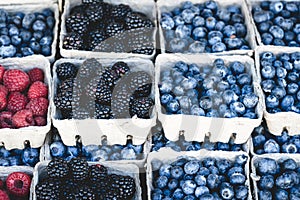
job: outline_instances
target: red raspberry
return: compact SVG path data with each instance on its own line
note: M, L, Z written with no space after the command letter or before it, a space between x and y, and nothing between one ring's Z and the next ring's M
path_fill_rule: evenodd
M0 190L0 199L3 200L10 200L10 199L6 192L2 190Z
M47 121L46 118L39 116L35 117L34 116L35 125L38 126L46 126L47 125Z
M10 93L10 94L8 98L7 109L7 110L12 112L14 113L18 111L23 110L26 106L28 102L28 100L26 96L19 92L14 92Z
M6 87L4 85L0 84L0 93L6 94L4 95L7 96L8 95L8 91Z
M4 111L0 113L0 127L3 128L13 128L12 123L12 121L13 113L8 111Z
M4 110L6 108L7 104L7 99L5 94L4 93L0 93L0 110Z
M44 73L41 69L37 68L34 68L29 71L28 72L28 73L31 83L38 81L39 81L43 82L44 80Z
M25 173L21 172L13 172L7 177L6 182L6 186L9 193L15 196L20 197L25 197L29 194L30 190L31 182L31 177Z
M1 64L0 66L0 82L4 81L3 80L3 75L5 71L5 69Z
M37 98L35 98L30 100L30 101L26 106L26 108L31 110L34 116L46 116L47 114L49 102L48 99L41 97Z
M15 128L27 127L28 126L33 126L34 124L33 114L31 110L27 109L23 109L25 110L21 110L14 114L12 118L12 123Z
M48 89L47 85L42 82L38 81L37 81L33 83L29 88L27 95L29 99L37 98L39 97L43 97L47 98L48 94Z
M17 91L21 92L25 90L28 86L30 82L29 77L26 73L20 70L16 69L12 69L4 72L3 78L3 82L4 84L10 92Z

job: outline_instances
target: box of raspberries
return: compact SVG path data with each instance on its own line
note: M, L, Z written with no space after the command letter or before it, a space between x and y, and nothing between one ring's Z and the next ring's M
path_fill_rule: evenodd
M268 45L269 46L284 46L294 48L299 47L300 43L300 29L299 18L300 20L299 12L299 8L300 4L299 1L294 1L290 0L286 1L276 1L254 0L248 0L249 8L250 11L249 14L252 14L251 19L254 26L257 41L260 46Z
M45 137L51 126L50 107L49 101L51 93L51 83L50 64L48 60L41 56L31 56L20 59L21 58L11 58L0 60L1 82L1 89L0 94L1 98L0 127L1 125L0 133L1 137L0 141L4 143L7 149L16 148L23 149L23 143L25 140L29 140L32 147L39 147L43 144Z
M72 58L85 58L98 57L107 58L135 56L146 58L153 58L155 54L156 26L156 10L154 1L124 0L77 0L66 0L64 7L64 12L62 16L62 20L60 38L60 52L63 57Z
M33 193L31 198L37 200L52 199L63 200L68 199L72 200L77 199L87 199L91 200L102 199L116 199L141 200L141 190L139 178L139 170L136 165L128 164L119 164L108 162L88 162L81 158L73 158L73 160L67 161L60 159L55 159L49 162L40 162L35 168L32 189Z
M85 60L65 59L61 59L56 62L53 68L53 97L52 102L53 106L52 113L53 125L57 128L61 135L62 139L66 145L74 145L74 140L76 135L80 135L84 145L93 144L100 142L103 135L105 135L110 144L126 144L128 134L132 136L135 145L144 143L151 128L156 123L156 112L154 112L154 67L151 61L138 58L118 59L98 59L91 58Z
M285 128L291 135L299 134L300 124L299 126L300 114L300 94L299 89L300 85L299 81L300 63L300 55L299 50L295 50L287 47L280 47L282 48L266 46L264 47L259 47L255 53L256 65L260 83L264 94L263 96L264 104L263 102L264 117L271 133L279 136Z
M14 5L2 5L0 11L1 16L0 20L1 28L1 35L0 56L1 58L22 57L33 55L42 55L49 59L53 63L56 52L56 49L58 33L59 13L57 4L49 2L46 2L42 4L28 4L22 5L18 4Z
M253 181L254 195L256 199L295 199L299 198L300 190L299 186L300 164L299 156L293 155L277 155L279 154L270 156L269 155L259 156L254 156L252 159L251 165L252 170L251 177Z
M186 53L193 54L198 53L233 54L243 55L248 54L250 57L256 47L255 35L253 25L250 20L250 15L245 1L235 0L226 1L222 0L211 1L205 0L192 0L190 1L178 0L172 1L157 1L158 13L158 20L160 24L159 28L160 42L162 53Z
M156 93L156 106L158 114L158 118L162 123L166 137L172 141L176 141L179 135L173 133L179 133L180 129L185 131L185 139L188 141L203 141L207 133L210 133L210 142L228 142L233 133L236 133L235 143L239 144L247 141L253 129L261 123L262 115L262 94L258 81L254 65L254 61L248 56L215 56L206 54L198 55L176 55L164 54L158 56L156 60L156 77L155 84L157 88Z
M239 152L226 152L201 150L192 152L176 152L169 149L165 149L158 152L152 153L148 156L147 165L147 177L148 199L162 199L166 198L177 199L251 199L249 169L249 165L250 159L247 153Z
M28 200L30 195L30 190L32 182L33 171L33 167L21 166L16 166L12 167L0 167L0 199L3 200L18 200L16 199L24 200Z

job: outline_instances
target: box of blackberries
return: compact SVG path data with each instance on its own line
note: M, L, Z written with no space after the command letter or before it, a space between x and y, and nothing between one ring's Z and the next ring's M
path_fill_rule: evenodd
M31 191L31 200L48 199L113 199L117 197L117 199L127 199L138 200L142 199L141 194L141 189L139 177L139 169L136 165L130 164L119 164L108 162L87 162L86 160L79 158L74 158L69 161L67 161L60 159L55 159L49 162L40 162L35 168Z
M251 177L253 181L255 200L263 199L295 199L299 198L300 191L299 187L300 163L299 156L295 155L281 155L269 156L265 155L263 156L255 156L252 158L251 167L252 170Z
M62 20L60 38L60 52L63 57L72 58L89 58L94 57L107 58L135 56L149 59L154 58L156 45L156 9L154 1L124 0L104 0L66 0L64 7L64 12L62 16Z
M117 58L113 59L101 59L97 60L92 58L84 60L66 59L61 59L56 62L53 68L53 86L52 113L53 125L57 128L61 135L62 139L66 145L74 145L74 139L76 135L80 135L84 145L93 144L101 139L105 135L110 144L126 144L128 134L132 136L133 144L137 145L145 142L148 134L156 122L156 113L154 107L154 67L151 61L138 58L133 58L121 59Z
M263 113L262 108L262 93L258 81L254 65L254 61L248 56L215 56L210 54L194 55L171 55L164 54L158 56L156 60L156 95L156 106L158 114L158 118L162 123L166 137L172 141L176 141L181 130L185 131L185 139L188 141L203 141L206 135L209 135L211 142L228 142L233 133L236 133L235 138L235 143L239 144L247 141L253 129L260 125Z
M300 47L300 25L298 22L300 18L299 13L299 2L291 0L279 1L250 0L247 1L251 16L251 19L254 26L257 41L260 47L264 45L273 46Z
M1 81L2 83L0 87L1 104L0 123L1 127L0 132L1 137L0 141L3 142L7 149L18 148L22 149L24 145L24 141L29 140L32 147L39 147L43 144L45 137L51 126L50 106L51 92L50 83L51 85L50 63L47 59L41 56L28 56L30 57L18 58L9 58L0 60Z
M265 119L270 132L276 135L280 135L285 128L291 135L299 134L300 126L299 122L300 118L300 93L299 89L300 55L299 49L280 47L282 48L266 46L264 47L259 47L255 53L257 71L262 90L264 94L263 97L264 101L263 106Z
M240 152L224 152L203 150L192 152L176 152L169 149L164 149L164 150L150 154L147 160L147 177L148 199L164 199L164 197L170 197L173 199L245 199L251 199L249 171L249 166L250 158L246 153Z
M11 5L3 5L0 10L1 14L1 37L0 56L1 58L22 57L33 55L42 55L49 59L53 63L56 52L56 48L58 33L59 13L57 4L49 2L46 2L42 4Z
M29 199L31 184L32 183L33 169L32 167L24 166L15 166L13 167L0 167L0 199L2 200L17 199Z
M192 54L197 53L234 54L247 54L251 56L256 46L254 29L250 19L250 15L245 1L234 0L226 1L219 0L215 1L197 0L186 1L180 0L176 0L172 1L157 1L158 11L158 20L160 25L159 29L160 39L160 47L163 53L188 53Z

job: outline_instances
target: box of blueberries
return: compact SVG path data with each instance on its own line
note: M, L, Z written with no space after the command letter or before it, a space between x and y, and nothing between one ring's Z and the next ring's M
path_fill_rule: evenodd
M210 133L210 138L211 142L228 142L233 132L236 133L235 143L245 143L249 137L254 127L258 126L261 122L262 116L262 94L255 71L254 62L249 56L221 56L216 57L212 55L170 55L164 54L158 56L156 60L156 97L156 106L158 114L158 118L162 123L166 137L170 140L174 141L178 139L178 133L181 129L185 131L185 139L188 141L203 141L207 133Z
M299 134L300 125L298 123L300 119L300 94L298 91L299 86L300 56L299 50L293 48L259 47L255 53L256 65L260 83L263 91L264 104L263 106L265 119L268 127L271 133L277 135L281 135L281 132L285 129L291 134Z
M293 0L281 1L275 1L253 0L247 0L250 12L252 14L251 19L254 26L257 41L260 46L266 45L270 46L276 46L299 47L300 45L300 25L298 22L300 18L299 15L299 2Z
M299 194L298 187L299 189L299 177L300 163L299 156L295 155L275 155L271 157L269 156L256 156L252 158L251 167L252 170L251 177L253 181L254 189L254 196L256 200L263 199L297 199Z
M240 152L224 152L203 150L192 152L176 152L169 149L164 149L164 150L150 154L147 161L147 177L148 199L162 199L172 193L172 197L178 199L188 196L192 199L196 198L201 199L251 199L249 169L250 158L246 153Z
M18 148L22 149L24 140L29 140L32 147L38 147L42 146L46 135L49 131L51 126L50 106L49 102L51 98L51 86L50 88L51 81L50 64L48 60L41 56L29 56L21 59L19 58L9 58L0 60L1 70L3 80L3 84L1 88L1 103L1 111L1 118L0 141L4 143L7 149Z
M253 28L245 1L234 0L228 1L216 1L192 0L186 2L182 0L176 0L172 1L157 1L158 11L158 20L160 24L159 30L160 38L160 48L162 49L162 53L205 53L228 54L247 54L251 56L256 46L254 29Z
M34 171L30 196L31 200L39 199L43 199L48 196L51 199L76 199L83 196L89 199L114 199L118 194L118 199L125 199L140 200L142 191L141 190L139 175L139 169L136 165L130 164L120 164L109 162L88 162L82 159L73 159L70 161L66 161L59 159L55 159L51 161L41 162L36 165ZM51 193L44 193L44 187L47 185L52 185L55 189L48 191ZM93 187L85 187L79 184L81 182L90 183ZM59 164L60 168L56 169Z
M60 59L54 64L53 71L53 82L52 117L53 125L58 129L65 144L69 145L73 145L75 136L80 134L84 145L95 144L95 141L101 141L102 136L105 135L110 144L126 144L128 134L133 137L133 144L143 144L146 140L148 134L156 121L156 114L154 107L154 69L153 64L150 60L146 60L139 58L118 59L88 59L84 60L66 59Z
M98 0L91 4L88 0L69 0L65 2L62 18L60 38L60 51L62 56L68 58L89 58L94 57L107 58L135 56L150 59L154 58L156 43L156 10L154 1L148 1L130 0L106 1Z
M58 32L59 14L57 3L46 2L42 4L10 5L5 5L1 6L1 39L0 54L1 58L18 57L22 57L37 54L45 56L53 63L56 52L56 48Z

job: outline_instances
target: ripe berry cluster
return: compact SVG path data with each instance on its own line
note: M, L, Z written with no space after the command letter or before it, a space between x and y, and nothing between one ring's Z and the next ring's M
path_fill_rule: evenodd
M66 20L66 26L67 34L64 38L63 43L63 48L68 49L107 52L124 52L150 55L154 52L153 39L154 23L143 13L133 11L130 6L122 4L116 5L111 4L101 1L96 0L90 2L82 1L82 4L72 8L69 15Z
M254 20L261 37L263 44L268 45L299 47L300 45L300 41L299 6L299 2L293 1L261 1L261 2L253 6L252 11Z
M177 7L170 12L162 12L160 24L163 30L167 45L167 51L174 52L179 52L183 53L187 52L194 53L213 53L234 50L246 50L250 49L247 40L245 39L247 34L247 28L245 24L245 20L240 6L235 4L223 7L213 0L205 1L207 2L194 4L189 1L184 2L180 7Z
M45 56L51 56L51 47L53 40L54 35L53 30L55 23L54 12L50 9L45 9L40 12L23 13L23 12L10 13L4 9L0 9L0 44L0 57L6 58L9 57L20 57L27 56L35 54L41 54Z
M88 165L87 161L79 158L73 158L68 162L61 159L55 159L49 162L47 169L48 176L44 179L38 181L40 182L35 186L37 200L55 199L62 200L87 199L91 200L114 199L132 199L136 191L136 184L134 179L130 176L126 176L109 173L109 169L102 165Z
M0 180L0 199L3 200L13 200L17 199L24 200L29 198L30 189L31 185L31 176L23 172L13 172L6 177L5 181Z
M26 72L22 70L18 69L6 69L2 66L0 66L0 125L1 128L20 128L30 126L45 126L47 123L47 117L49 101L48 100L48 86L44 82L44 72L38 68L34 68Z
M180 158L172 163L170 164L162 164L158 170L153 172L153 184L154 188L151 193L152 199L231 199L248 199L249 187L246 182L247 178L245 169L245 165L247 161L247 156L243 155L239 155L232 161L225 159L208 157L200 160L193 158Z

